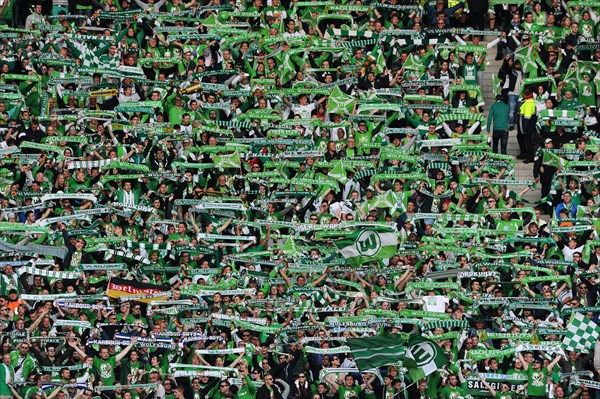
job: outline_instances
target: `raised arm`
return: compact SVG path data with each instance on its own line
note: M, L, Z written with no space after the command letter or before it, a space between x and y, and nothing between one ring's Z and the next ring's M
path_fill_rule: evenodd
M8 384L8 386L10 389L14 397L14 398L19 399L23 399L19 394L14 388L12 384Z
M491 394L494 399L496 396L496 392L490 384L483 378L481 378L481 380L484 385L488 390Z
M360 385L361 390L363 390L365 389L372 384L375 380L376 376L373 374L372 374L369 379L364 382L364 383Z
M82 359L84 359L88 356L87 355L82 349L78 347L77 343L78 342L74 340L72 341L68 341L68 345L69 345L80 355Z
M529 367L528 363L525 360L520 351L519 353L518 351L517 355L519 359L523 366L524 371L527 371Z
M239 355L228 367L232 368L236 367L236 366L243 358L245 354L245 352L241 352Z
M548 365L547 370L548 368L548 373L550 374L553 368L558 362L562 357L562 355L560 354L556 356L552 362Z
M312 285L313 287L317 287L327 276L329 272L329 267L327 267L321 276L314 281L313 281Z
M118 363L125 357L135 344L137 344L137 337L132 337L131 342L130 344L117 355L116 356L116 362Z
M292 283L290 279L282 267L281 269L280 267L279 272L280 276L283 278L287 286L290 287L292 286Z
M232 220L232 218L229 218L224 224L217 229L217 233L219 234L221 233L228 227Z
M535 296L535 292L531 290L528 284L524 284L523 287L530 297L534 298Z
M40 313L34 322L33 322L31 326L27 328L27 332L30 336L37 328L42 320L46 315L48 312L45 307L40 310Z

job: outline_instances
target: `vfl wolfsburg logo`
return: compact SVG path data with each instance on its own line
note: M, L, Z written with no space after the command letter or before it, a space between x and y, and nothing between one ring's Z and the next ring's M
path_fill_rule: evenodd
M420 342L414 345L409 349L414 359L417 366L422 367L427 365L433 362L437 355L437 349L432 343L424 341L425 342Z
M363 231L359 236L357 240L357 248L360 255L368 257L369 256L373 256L378 253L381 248L381 243L380 238L378 234L372 231Z
M112 368L110 364L106 363L100 365L100 374L101 378L110 378L112 374Z

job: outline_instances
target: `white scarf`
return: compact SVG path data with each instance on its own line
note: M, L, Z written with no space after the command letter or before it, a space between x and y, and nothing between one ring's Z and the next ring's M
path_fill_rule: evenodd
M130 192L124 191L124 196L123 200L124 204L131 205L135 205L134 196L133 192L131 190Z

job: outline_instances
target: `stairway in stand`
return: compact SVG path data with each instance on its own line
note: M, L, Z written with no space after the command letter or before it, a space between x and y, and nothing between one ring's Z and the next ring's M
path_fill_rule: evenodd
M486 59L486 64L484 73L483 82L480 82L485 100L484 113L487 116L489 108L495 101L492 89L492 77L498 73L503 61L496 61L497 48L495 47L488 51L488 55ZM522 160L515 159L515 170L514 179L521 180L533 180L533 164L524 164ZM514 157L519 154L519 148L516 136L516 129L509 133L509 139L506 152ZM527 192L524 197L529 200L538 200L540 196L539 186L536 190ZM484 45L495 38L494 37L488 36L480 43ZM514 191L520 192L524 187L520 186L518 187L508 187Z

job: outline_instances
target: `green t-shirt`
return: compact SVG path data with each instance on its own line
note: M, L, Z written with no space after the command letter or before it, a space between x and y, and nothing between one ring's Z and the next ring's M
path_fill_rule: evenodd
M93 363L93 368L98 374L104 385L114 385L115 381L115 377L116 357L111 355L107 360L103 360L99 358L94 358Z
M121 365L122 370L124 366L129 368L129 373L132 375L131 384L141 383L140 375L138 375L140 369L143 369L144 364L142 362L138 361L134 363L128 360L126 364L123 364L125 361ZM123 371L121 376L125 377L125 381L121 381L124 383L127 383L126 376L123 376Z
M328 224L330 223L332 218L334 216L328 213L324 213L319 216L319 223L322 224Z
M177 233L170 235L167 240L168 241L177 241L182 240L187 244L189 244L190 238L185 235L181 235Z
M355 398L358 399L361 391L360 386L347 387L344 385L340 385L338 391L339 395L339 399L351 399Z
M385 388L384 397L386 399L391 399L395 397L396 391L394 388ZM372 391L374 396L375 392L373 391ZM367 392L371 390L365 390Z
M461 74L464 79L465 84L477 84L477 76L478 68L477 64L474 62L471 64L463 64L462 68L462 72Z
M579 33L583 36L588 39L593 38L594 34L594 21L590 20L585 21L581 19L579 22Z
M2 24L5 25L7 21L11 21L13 16L13 9L15 2L15 0L8 0L8 4L7 5L0 16L0 20L5 23Z
M561 33L559 28L552 26L551 27L547 26L539 26L537 30L538 32L546 34L546 37L543 38L544 43L554 43L556 40L560 38ZM552 39L552 37L556 38L557 39Z
M575 98L569 100L565 98L563 98L559 104L557 109L563 110L567 110L574 109L579 107L579 103L577 99Z
M172 5L174 4L170 4L168 5L167 6L167 10L168 12L175 11L184 11L185 9L185 5L183 4L179 4L178 6Z
M246 384L241 386L237 393L236 398L237 399L254 399L257 390L256 387L248 376L246 376Z
M34 387L28 387L25 389L21 391L21 394L22 398L26 399L30 399L32 397L36 394L42 395L42 391L36 386L32 386Z
M449 387L451 386L447 386L442 389L441 394L441 398L448 399L455 399L463 396L463 393L464 395L463 389L458 386L454 388Z
M527 390L528 396L546 396L546 384L548 373L547 369L543 368L539 370L535 370L530 366L527 371L528 381Z
M363 132L361 132L357 130L354 134L355 142L356 142L356 146L361 153L365 153L368 151L362 147L365 146L363 145L370 144L372 140L372 135L369 131Z
M520 230L522 227L523 222L521 220L517 219L515 220L510 220L506 221L502 220L497 220L496 223L496 229L499 230L507 231L511 231L515 232Z
M84 180L83 182L79 182L74 178L73 178L68 181L69 187L69 192L77 192L81 190L85 191L85 190L89 188L89 181Z

